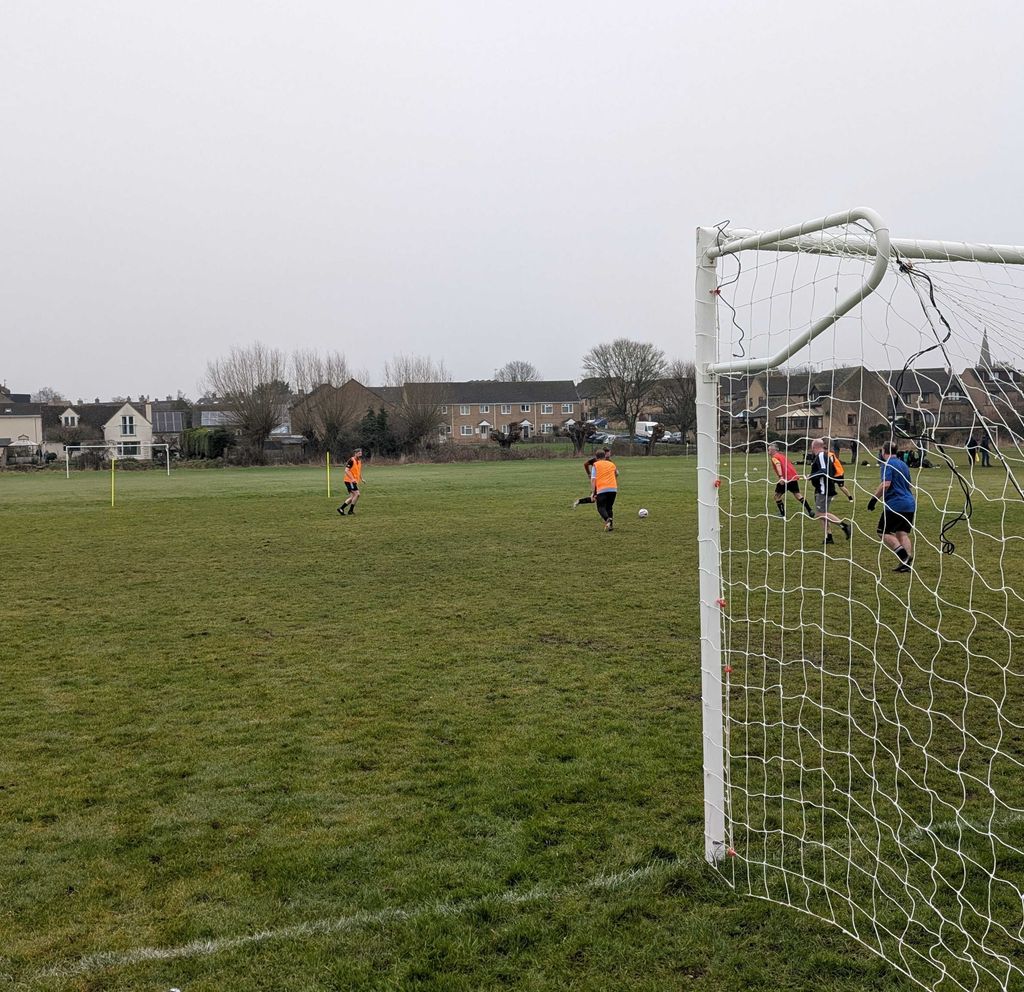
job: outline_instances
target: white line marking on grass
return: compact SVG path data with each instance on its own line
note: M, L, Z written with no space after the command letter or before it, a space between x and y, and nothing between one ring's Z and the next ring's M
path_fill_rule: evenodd
M143 947L127 951L101 952L53 966L32 975L29 981L82 976L102 970L153 962L208 956L270 941L291 940L332 934L394 922L407 922L429 917L455 917L489 905L521 905L595 891L612 891L626 888L635 882L670 875L682 867L704 866L703 859L683 858L671 862L661 861L618 872L601 874L581 883L554 888L538 886L521 891L508 891L457 901L434 901L409 907L356 912L350 915L321 919L275 929L266 929L238 936L194 941L174 947Z
M919 826L909 831L905 836L906 842L915 842L929 835L937 836L948 833L956 834L962 831L965 826L981 833L988 829L990 820L978 821L950 819L927 826ZM997 813L991 820L991 827L1008 826L1024 822L1024 814L1017 812L1009 812Z

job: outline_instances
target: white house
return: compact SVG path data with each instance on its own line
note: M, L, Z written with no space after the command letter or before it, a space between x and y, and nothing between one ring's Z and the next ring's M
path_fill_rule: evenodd
M104 445L120 458L133 458L150 457L153 438L152 422L143 411L146 404L120 403L95 403L77 404L67 407L55 417L51 430L59 434L61 429L70 430L78 429L80 439L68 443L72 445Z

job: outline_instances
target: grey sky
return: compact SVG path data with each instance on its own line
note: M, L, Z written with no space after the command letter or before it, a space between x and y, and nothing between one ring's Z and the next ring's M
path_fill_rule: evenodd
M864 203L879 209L897 235L1018 243L1024 241L1020 182L1023 13L1009 3L734 3L478 2L353 4L329 0L279 2L8 0L0 8L0 319L4 333L0 378L21 392L52 384L73 398L196 390L208 358L255 339L280 347L338 348L377 380L384 360L399 351L442 357L456 378L485 377L510 358L529 359L549 378L579 377L581 355L593 344L622 334L653 341L673 357L692 356L693 231L729 217L738 226L768 228Z

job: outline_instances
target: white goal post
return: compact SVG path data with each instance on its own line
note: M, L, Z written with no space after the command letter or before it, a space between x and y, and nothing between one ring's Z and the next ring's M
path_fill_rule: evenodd
M1024 653L1024 353L1024 247L891 238L887 223L872 209L859 208L767 232L719 226L698 228L695 300L698 526L705 856L739 891L796 908L833 923L926 989L1024 988ZM888 456L903 461L918 507L908 567L884 541L883 524L869 499L884 491ZM850 448L846 474L813 480L805 464L823 447ZM766 452L771 444L793 457L801 492L776 482ZM831 503L837 477L843 487L843 520ZM995 360L989 341L1009 360Z
M123 441L92 445L87 444L64 446L66 478L70 478L71 471L72 455L84 451L93 451L102 452L104 458L122 461L147 457L154 460L162 453L166 475L170 476L170 443L161 442Z

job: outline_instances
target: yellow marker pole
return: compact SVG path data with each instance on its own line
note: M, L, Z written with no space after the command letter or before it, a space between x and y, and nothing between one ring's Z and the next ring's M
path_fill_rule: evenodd
M326 454L326 466L327 488L327 496L329 500L331 496L331 483L330 478L331 462L330 453L329 450Z
M116 456L112 454L111 459L111 507L114 507L115 503L115 474Z

